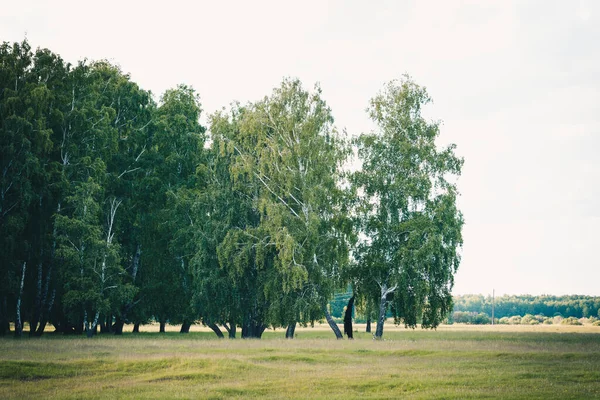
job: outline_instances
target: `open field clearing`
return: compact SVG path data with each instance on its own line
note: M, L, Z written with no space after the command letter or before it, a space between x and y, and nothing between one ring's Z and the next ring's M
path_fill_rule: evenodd
M447 326L434 331L408 330L387 326L384 341L373 341L370 334L356 332L356 341L336 341L330 331L323 328L297 328L297 340L282 340L282 332L266 331L262 340L216 340L211 332L193 332L189 334L143 332L137 335L126 333L122 337L102 336L91 338L46 335L40 339L15 340L8 337L0 340L0 398L230 398L253 397L284 398L534 398L600 398L600 329L596 327L542 326L525 327L505 326L485 327Z

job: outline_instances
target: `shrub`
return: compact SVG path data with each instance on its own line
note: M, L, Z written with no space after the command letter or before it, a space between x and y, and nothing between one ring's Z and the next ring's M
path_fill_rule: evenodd
M509 324L509 318L507 317L502 317L499 321L498 320L499 324Z
M548 325L552 325L553 323L553 319L547 318L549 319L544 320L544 322L543 323Z
M491 323L491 319L490 318L487 314L483 313L477 313L479 314L473 316L472 319L472 323L478 325L486 324L490 324Z
M509 319L509 324L513 325L517 325L521 324L521 316L511 316Z
M549 318L545 316L540 314L535 315L534 317L537 321L541 323L545 322L545 321Z
M471 323L471 316L469 312L455 311L452 316L452 320L453 319L455 323Z
M449 322L452 321L455 323L473 324L477 325L486 324L491 324L491 318L485 313L481 313L460 311L456 311L452 313L451 317L448 318Z
M522 317L520 323L524 325L532 324L530 323L533 321L537 321L534 316L530 314L526 314L526 315Z
M592 323L593 326L600 326L600 321L594 321L596 322Z
M573 317L569 317L564 319L561 321L561 324L566 325L582 325L582 324L577 318Z

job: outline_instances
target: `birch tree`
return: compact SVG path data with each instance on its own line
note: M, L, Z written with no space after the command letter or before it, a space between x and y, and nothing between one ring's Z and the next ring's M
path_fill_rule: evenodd
M270 280L275 279L273 271L274 249L264 238L260 225L260 215L257 204L260 189L254 176L238 164L239 153L235 152L236 143L253 141L255 138L240 130L247 108L234 103L230 113L218 112L211 116L210 127L213 142L209 166L209 181L205 212L207 218L198 241L199 246L195 259L197 278L197 303L204 322L210 326L217 322L223 324L229 332L229 336L233 338L236 325L241 326L241 338L260 338L270 323L267 319L270 299L266 294L266 288ZM211 301L210 297L212 293L219 294Z
M241 176L256 189L252 202L260 217L258 229L246 230L247 243L243 248L253 248L252 257L272 265L273 270L261 274L271 278L265 282L265 295L268 303L265 318L273 324L294 326L297 322L306 323L328 314L326 305L340 279L342 269L347 265L350 231L345 219L341 167L348 153L348 149L342 137L334 128L330 109L323 100L318 86L311 92L305 91L299 81L287 79L276 89L270 97L232 112L231 118L236 127L226 130L230 134L222 144L236 157L231 169L235 181ZM274 254L272 261L260 258L266 254ZM342 337L338 328L332 324L337 336ZM235 233L240 240L242 233ZM259 247L269 252L258 251Z
M27 101L29 97L27 87L29 70L33 61L33 57L29 44L25 42L11 45L4 42L0 48L0 100L0 241L2 248L0 256L0 292L2 298L0 334L4 335L9 329L9 321L16 319L14 304L17 297L21 303L25 267L28 260L28 242L25 238L26 225L29 219L28 210L34 198L34 189L31 184L30 173L36 166L35 144L31 142L35 133L33 121L27 115ZM21 308L19 303L17 310L18 315ZM20 336L21 332L15 332Z
M241 231L254 226L259 222L258 214L252 205L253 187L239 179L235 185L229 172L234 156L224 150L225 138L225 131L236 126L218 115L211 116L212 141L207 157L206 172L207 184L205 190L196 191L194 214L196 221L193 238L195 251L192 263L195 284L194 291L194 305L203 323L211 328L218 335L223 335L217 325L223 326L227 330L228 338L236 338L237 325L244 326L244 316L249 314L245 308L252 293L262 290L254 280L246 280L240 272L245 268L234 269L230 263L225 261L225 246L224 241L229 231ZM221 259L219 259L219 249L221 249ZM247 328L243 333L249 333Z
M107 167L108 172L106 186L108 196L120 201L118 216L115 221L115 229L119 231L119 243L121 250L123 268L128 272L122 276L123 284L134 286L134 298L125 299L112 310L115 319L114 334L121 334L124 324L137 316L142 315L142 311L136 313L135 308L140 306L142 299L140 293L142 281L137 277L143 266L141 262L144 249L143 240L146 218L153 210L148 193L145 189L146 178L153 172L152 137L156 130L156 105L149 92L142 89L117 67L107 63L100 63L95 66L96 73L102 76L103 87L99 88L102 94L97 107L108 107L114 109L114 117L109 121L117 136L117 145L109 160ZM106 328L110 331L108 322Z
M52 248L50 244L51 216L54 211L55 188L54 183L53 143L55 129L60 118L61 94L68 68L61 58L46 49L32 51L27 41L11 44L5 43L0 46L0 150L0 234L3 251L0 261L2 265L0 290L2 301L0 310L1 332L5 331L7 296L14 292L17 282L23 282L25 289L19 300L22 305L23 315L30 323L30 334L34 333L40 320L45 321L52 306L52 296L50 292ZM17 279L17 269L22 261L30 265L23 279Z
M439 135L439 123L426 121L421 113L423 107L431 101L425 89L406 76L400 81L393 81L384 86L383 90L370 101L368 113L377 127L374 132L362 135L355 141L363 168L352 177L359 197L357 213L362 239L356 250L357 265L354 271L359 294L375 302L379 307L375 338L382 338L386 314L390 306L397 322L413 327L419 322L425 327L436 327L451 308L451 293L453 278L460 261L459 250L462 243L461 231L463 223L462 215L456 206L457 191L456 178L460 173L463 160L454 154L454 144L439 150L435 143Z
M121 263L121 247L115 235L121 226L119 218L122 214L123 199L130 195L119 190L119 181L125 173L119 158L119 148L124 132L119 122L123 115L122 105L127 101L119 101L119 91L129 78L123 76L118 69L105 62L88 64L80 63L69 76L72 93L69 106L64 115L60 148L62 196L59 200L56 218L57 238L59 249L58 253L65 267L60 276L64 292L61 292L62 307L65 313L64 329L69 325L74 326L76 331L83 329L91 336L99 323L107 330L111 328L113 315L118 314L122 304L129 302L135 293L130 281L122 279L127 276ZM128 119L125 124L132 123Z
M348 155L348 147L343 137L334 127L331 111L321 96L321 90L317 85L312 92L303 89L299 80L284 80L279 88L275 89L272 96L257 105L257 117L254 123L264 132L258 145L260 156L256 170L263 187L260 204L263 214L263 223L278 250L277 266L283 279L279 304L282 323L293 327L297 322L305 324L324 314L337 337L341 337L339 330L329 317L326 304L333 295L334 289L341 285L341 275L348 262L348 251L351 235L345 212L346 200L342 185L343 178L342 165Z
M183 324L182 332L188 331L189 327L197 318L195 311L191 308L193 293L193 276L190 265L193 249L190 243L197 225L196 216L192 208L194 204L194 191L202 186L201 174L197 173L203 162L204 153L205 129L199 121L202 110L199 96L192 87L180 85L173 89L166 91L156 112L155 131L152 139L154 168L151 172L152 180L149 184L154 192L150 199L154 208L148 218L147 251L142 259L151 260L147 264L150 269L147 279L145 295L155 316L160 322L162 332L167 321Z

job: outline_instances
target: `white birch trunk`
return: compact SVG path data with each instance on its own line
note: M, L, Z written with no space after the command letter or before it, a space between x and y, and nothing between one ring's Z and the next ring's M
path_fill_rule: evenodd
M387 282L379 285L381 289L381 294L379 312L379 316L377 322L376 332L375 335L375 339L381 339L383 335L384 325L385 320L386 316L387 306L387 296L392 293L397 289L397 285L396 285L388 289Z
M17 299L16 310L15 333L15 337L21 337L23 328L22 324L21 315L21 303L24 286L24 282L26 269L26 262L24 262L22 268L22 273L19 292Z

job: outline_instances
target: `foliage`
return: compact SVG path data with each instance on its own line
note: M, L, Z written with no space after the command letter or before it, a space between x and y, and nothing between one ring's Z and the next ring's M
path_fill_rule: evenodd
M363 237L356 250L357 264L353 274L359 296L379 304L379 316L376 337L383 335L383 323L389 301L397 323L414 327L420 320L423 327L436 327L451 309L453 276L460 262L458 251L462 243L461 231L463 223L462 215L456 207L457 190L453 181L460 173L463 160L454 155L454 145L438 150L435 142L439 134L439 123L426 121L421 114L422 108L431 101L425 89L417 85L407 76L401 82L391 81L370 103L368 114L378 127L376 132L362 135L355 141L362 167L352 178L358 198L356 206L357 222Z
M33 51L27 42L0 45L0 294L0 335L9 332L11 321L28 322L31 335L41 335L48 323L61 333L121 332L126 323L182 324L183 333L196 321L208 325L219 335L218 323L234 337L237 326L242 328L242 337L260 337L267 327L306 325L342 312L344 305L327 306L342 290L357 291L356 309L368 320L389 315L408 326L436 327L452 306L450 292L460 256L462 217L456 206L456 179L463 161L454 155L454 146L438 150L439 123L424 120L420 109L430 101L426 91L407 78L387 85L370 103L369 115L378 126L378 132L363 135L352 145L334 125L333 115L318 85L308 91L298 79L286 78L266 98L244 105L236 104L209 117L210 135L200 121L202 110L199 93L185 84L166 91L158 102L117 66L107 61L80 61L72 66L46 48ZM364 167L353 175L344 168L356 151ZM477 315L474 323L482 323L484 315Z
M456 311L452 313L452 321L455 323L460 323L478 325L491 324L491 320L489 316L485 313L465 312Z
M573 317L569 317L564 319L561 321L561 324L566 325L582 325L582 324L577 318Z
M284 80L280 87L274 90L272 96L244 107L234 104L230 114L216 113L211 119L211 131L214 136L214 145L221 152L214 158L229 163L229 177L220 177L233 183L233 189L246 198L244 208L253 214L243 223L227 227L228 231L218 248L219 263L223 269L236 268L228 274L231 278L242 280L233 286L237 288L247 287L242 304L254 304L253 309L237 313L257 320L261 324L268 323L276 326L311 322L320 317L322 308L339 282L342 270L348 261L349 226L343 213L343 193L340 188L340 172L347 153L344 142L332 126L331 112L320 96L320 88L316 87L313 93L304 90L298 80ZM221 194L231 189L216 185ZM219 215L229 212L223 209Z

